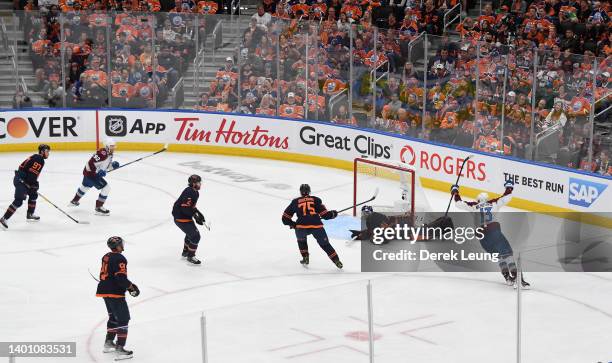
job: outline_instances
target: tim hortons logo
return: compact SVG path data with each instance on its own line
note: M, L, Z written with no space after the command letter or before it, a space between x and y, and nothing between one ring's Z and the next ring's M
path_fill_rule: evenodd
M200 121L198 117L177 117L173 120L180 123L179 129L175 139L178 141L185 141L234 145L267 147L284 150L288 149L288 137L282 137L270 135L269 130L261 128L258 124L253 130L244 131L236 130L237 121L233 120L229 122L224 117L216 131L197 128L196 123Z

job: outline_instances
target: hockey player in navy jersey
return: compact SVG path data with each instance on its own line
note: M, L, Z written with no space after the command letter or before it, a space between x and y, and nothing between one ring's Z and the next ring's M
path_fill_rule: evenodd
M38 178L45 164L45 160L49 157L50 150L50 146L42 143L38 148L38 154L34 154L21 163L19 167L15 172L13 183L15 189L14 196L14 200L8 208L2 218L0 218L0 227L8 230L8 221L20 206L21 207L27 196L28 200L28 206L26 216L27 221L37 221L41 218L34 214L37 202L39 185Z
M333 219L337 217L338 213L334 210L327 210L320 198L310 195L311 191L309 184L301 184L300 189L301 197L293 199L282 215L282 223L295 230L299 249L302 256L301 264L305 266L309 265L309 256L307 240L308 235L312 235L317 241L320 247L326 252L328 256L337 267L341 269L343 266L336 252L329 241L321 219ZM298 219L294 222L292 218L295 213Z
M95 211L97 215L108 216L111 212L103 206L106 201L110 192L110 187L104 178L108 172L119 167L119 162L113 160L116 145L114 140L109 138L105 143L105 147L100 149L92 156L84 167L82 184L78 189L74 197L70 202L70 206L80 206L80 200L87 192L90 188L94 187L100 191L95 207Z
M183 191L180 196L175 202L173 206L172 213L175 223L180 230L185 233L184 244L182 253L182 257L187 259L188 262L198 266L201 262L195 255L200 239L200 234L195 224L203 225L206 220L196 207L197 202L199 198L199 191L201 187L202 180L200 176L193 174L188 179L188 185Z
M114 236L107 239L107 246L112 250L102 257L99 281L96 292L96 296L103 298L108 313L107 332L103 352L108 353L115 352L115 360L129 359L133 357L133 352L124 348L126 343L128 332L128 326L130 318L129 309L125 297L125 292L128 291L132 297L137 297L140 293L139 288L127 278L127 259L121 254L124 250L124 240L120 237Z
M458 208L464 210L477 213L479 224L484 230L483 232L484 236L480 241L481 245L487 253L499 253L499 264L502 274L509 285L516 284L517 268L513 256L513 251L508 241L502 232L500 224L497 218L497 213L499 209L510 202L514 185L512 181L506 181L504 185L505 191L501 197L490 199L488 193L481 193L477 196L477 200L472 202L463 201L459 193L459 186L454 184L451 188L451 193L454 197L455 203ZM522 287L528 287L531 285L522 279Z

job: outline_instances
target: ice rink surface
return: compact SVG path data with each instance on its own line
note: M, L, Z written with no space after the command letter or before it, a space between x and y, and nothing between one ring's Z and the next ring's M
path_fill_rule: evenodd
M329 209L339 209L352 203L352 173L335 169L270 160L173 153L165 153L109 174L107 178L112 189L106 205L112 214L108 217L95 216L93 210L97 192L91 189L78 208L65 208L76 217L92 224L77 225L39 198L37 213L42 217L39 223L26 223L24 206L9 221L9 230L0 233L0 341L77 341L77 358L18 358L16 362L111 362L113 357L102 353L107 315L102 300L95 297L96 284L89 272L97 277L108 236L119 235L126 239L129 278L139 286L142 294L138 298L127 297L131 316L127 348L134 350L134 362L201 362L201 313L206 315L209 363L344 362L368 362L366 283L372 280L375 328L375 362L516 362L516 291L502 284L499 273L414 273L372 274L360 273L360 245L346 245L342 231L354 221L348 214L327 224L332 242L346 267L339 272L314 242L310 240L311 266L305 270L298 262L300 258L293 232L281 224L281 212L296 194L299 184L308 183ZM612 362L612 274L576 273L530 273L533 289L522 293L523 362ZM198 255L204 261L201 267L188 266L180 257L183 236L171 220L171 206L193 172L205 178L198 206L212 225L210 232L203 229ZM52 152L40 179L40 192L62 207L66 207L82 180L82 170L90 152ZM24 152L0 154L0 206L2 214L13 199L12 172L28 155ZM424 191L426 200L416 201L444 211L448 198L446 193ZM147 153L123 153L119 148L114 159L124 163ZM395 182L380 180L381 189L398 187Z

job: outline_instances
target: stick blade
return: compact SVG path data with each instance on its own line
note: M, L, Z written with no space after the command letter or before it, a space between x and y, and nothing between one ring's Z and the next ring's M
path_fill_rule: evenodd
M166 150L168 149L169 144L167 143L165 143L163 149Z
M78 224L83 224L87 225L91 223L88 221L77 221Z
M372 200L376 198L379 192L379 188L378 187L375 189L374 196L373 194Z

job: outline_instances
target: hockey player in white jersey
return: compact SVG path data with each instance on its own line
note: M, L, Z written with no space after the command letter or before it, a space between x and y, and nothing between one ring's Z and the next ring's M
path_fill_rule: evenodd
M499 253L499 264L502 274L509 285L516 284L517 268L513 256L513 250L505 236L503 235L497 214L501 207L509 203L512 198L512 193L514 185L512 181L506 181L504 185L505 189L504 194L497 198L489 199L488 193L481 193L477 196L477 200L473 202L469 202L462 200L459 191L459 186L454 184L451 188L451 194L454 195L455 205L460 209L477 213L478 225L484 229L484 236L480 241L481 245L487 253ZM522 286L525 288L531 285L522 279Z
M96 202L95 211L97 215L107 216L111 212L103 206L110 192L110 187L104 178L108 172L121 166L117 161L113 161L114 152L116 147L115 141L109 138L105 142L105 147L98 150L88 161L83 171L83 176L82 184L78 189L74 197L70 202L70 206L80 206L80 200L92 186L101 191Z

